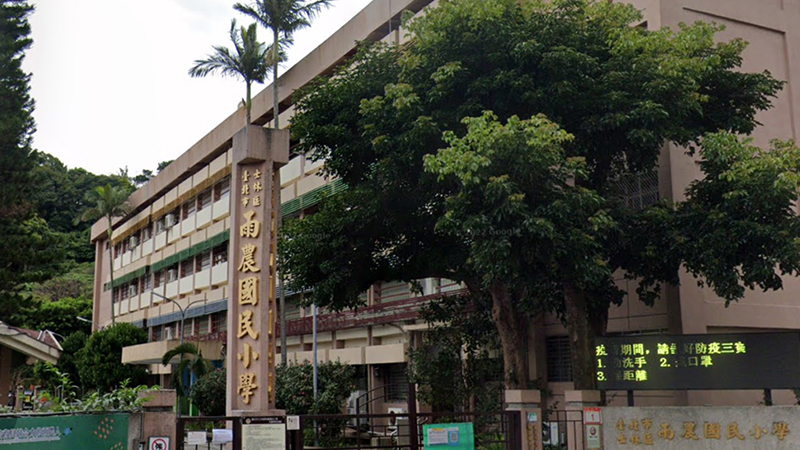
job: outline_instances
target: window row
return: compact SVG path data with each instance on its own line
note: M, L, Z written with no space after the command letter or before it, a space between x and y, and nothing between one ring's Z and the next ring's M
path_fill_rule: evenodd
M133 233L130 237L117 243L114 248L114 259L127 251L131 251L139 245L168 230L180 222L189 218L199 211L209 208L213 203L229 196L230 194L230 176L227 176L213 186L203 191L168 213L161 216L153 223L149 223L142 228Z
M205 336L216 333L222 333L227 331L227 311L221 311L221 312L199 317L184 320L184 339L188 338ZM181 321L177 321L155 326L149 328L149 338L150 342L162 341L167 340L180 339L180 331Z
M114 303L149 291L154 288L158 288L166 284L202 271L214 266L227 262L228 256L228 242L225 243L161 270L146 274L138 278L122 284L114 288L112 295Z

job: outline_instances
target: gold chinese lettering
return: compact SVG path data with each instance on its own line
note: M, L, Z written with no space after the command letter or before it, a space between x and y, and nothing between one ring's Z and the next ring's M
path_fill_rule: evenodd
M645 431L650 430L652 426L652 419L646 418L641 420L642 426Z
M256 192L260 192L263 190L262 183L259 181L257 181L253 183L253 191Z
M706 422L704 425L704 439L720 439L721 435L721 428L719 423L713 423Z
M252 205L255 207L261 206L261 196L254 196L252 200Z
M658 437L664 440L668 440L672 441L675 436L675 431L671 429L669 423L660 423L660 430L657 434Z
M241 195L245 196L250 195L250 190L249 185L245 184L243 186L242 184Z
M242 201L242 205L243 207L247 207L249 203L249 197L244 197L240 200Z
M259 300L258 295L258 277L249 277L247 278L240 279L239 300L239 305L248 305L257 306Z
M254 173L253 174L253 178L256 179L261 179L261 173L260 169L256 169Z
M684 439L698 440L700 438L696 435L695 430L696 424L693 422L683 422L683 432L681 436Z
M737 422L733 422L728 424L726 431L726 438L729 440L735 438L740 440L744 440L745 438L739 431Z
M789 434L789 428L787 423L783 422L773 422L772 434L777 436L778 440L783 441L785 437Z
M253 339L258 339L259 333L253 329L253 322L252 317L253 315L253 311L245 311L240 313L239 320L237 337L242 338L246 335L250 336Z
M261 225L260 221L253 219L257 212L251 210L244 214L246 221L240 228L240 236L247 238L258 238L260 233Z
M629 443L632 445L639 445L642 443L638 434L631 434L630 438L629 439Z
M245 184L246 183L249 181L249 172L248 170L244 170L242 174L242 180Z
M644 439L643 441L644 445L654 445L652 433L646 432L644 435Z
M252 349L252 347L248 343L244 343L244 353L238 353L237 356L238 359L243 362L244 369L249 369L251 364L253 360L259 360L260 354Z
M239 271L244 272L259 272L260 270L256 265L255 257L255 253L257 249L256 245L252 244L247 244L241 248L242 254L242 260L238 268Z
M624 434L625 433L619 433L617 440L620 445L624 445L627 444L627 440Z
M628 429L634 431L638 431L639 429L639 422L636 420L634 419L629 422Z
M245 373L240 375L239 384L237 390L239 394L243 399L245 404L250 404L250 397L254 395L254 391L259 387L256 383L256 375L253 373Z
M759 440L762 435L764 435L768 434L768 429L760 427L757 423L754 427L754 429L749 432L749 436L750 434L755 440Z

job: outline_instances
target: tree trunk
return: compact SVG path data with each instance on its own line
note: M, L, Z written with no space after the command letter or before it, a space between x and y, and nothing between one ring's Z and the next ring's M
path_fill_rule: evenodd
M114 255L113 256L114 246L112 240L113 229L112 226L112 218L107 216L108 226L109 257L110 274L111 308L111 318L112 326L115 325L114 298ZM94 323L93 326L97 326Z
M573 382L576 390L596 390L596 371L594 355L594 335L587 312L586 292L569 283L564 284L566 327L568 331L571 353Z
M274 117L274 128L279 130L279 99L278 76L278 70L280 54L279 51L279 30L274 27L273 34L274 38L273 47L273 87L274 107L273 111Z
M246 118L246 126L249 126L251 123L251 84L248 80L246 83L246 98L245 102Z
M512 295L504 285L496 284L489 290L492 300L492 318L498 331L502 348L504 368L504 380L506 389L527 389L529 378L527 355L527 315L520 313L514 302Z

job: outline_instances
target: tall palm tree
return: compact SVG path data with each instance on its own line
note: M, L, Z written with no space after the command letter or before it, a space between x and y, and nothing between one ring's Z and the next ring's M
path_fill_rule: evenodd
M242 26L237 29L235 19L231 21L230 38L234 46L233 51L221 46L213 46L214 53L209 55L206 60L195 60L195 64L189 71L189 75L193 77L204 77L208 74L218 72L225 76L232 76L242 78L246 84L246 125L251 123L251 87L254 82L263 83L273 64L272 57L280 58L280 52L276 53L271 50L276 46L268 47L263 43L257 41L257 24L254 23L247 27Z
M328 7L334 0L255 0L253 4L249 5L238 3L234 5L234 9L254 19L273 34L272 59L274 114L274 128L279 129L279 103L278 72L279 54L281 47L292 44L292 35L300 29L310 26L312 19L324 8Z
M87 201L93 205L82 213L78 220L85 221L96 220L102 218L106 218L109 247L109 259L111 294L111 313L112 325L115 324L115 317L113 301L114 272L113 253L114 247L112 242L113 234L112 222L114 218L123 216L130 212L130 205L128 202L129 190L123 187L117 187L107 184L103 186L96 187L87 194Z
M202 353L194 343L183 343L165 352L162 358L162 364L165 366L169 365L174 357L180 356L180 360L173 372L172 379L173 385L181 397L185 397L187 395L181 379L183 372L187 369L195 378L199 378L207 374L211 371L211 365L207 360L203 358Z
M254 0L254 4L248 5L238 3L234 5L234 9L254 19L273 34L273 48L274 55L272 59L273 89L273 106L274 128L279 130L279 107L278 65L280 61L277 57L279 49L283 46L291 45L293 33L310 25L312 19L324 8L329 7L333 0ZM285 319L285 293L283 277L279 273L280 307L281 348L286 349ZM279 229L282 225L280 182L280 174L278 173L277 181L278 187L277 212ZM282 351L281 361L284 366L287 362L286 352Z

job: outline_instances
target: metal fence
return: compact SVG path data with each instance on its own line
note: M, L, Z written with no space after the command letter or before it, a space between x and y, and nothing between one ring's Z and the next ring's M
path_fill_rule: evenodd
M502 411L491 413L441 413L342 415L315 415L301 416L300 430L292 433L291 450L303 450L308 447L320 449L361 450L419 450L423 444L423 427L427 424L462 423L473 423L476 450L521 450L520 412L514 411ZM409 425L416 422L415 428Z
M585 445L583 432L584 428L583 419L583 412L580 410L550 410L547 414L547 419L542 425L542 441L544 450L585 450Z
M286 430L287 450L303 450L307 448L347 450L420 450L423 445L423 428L425 424L473 423L476 450L521 450L521 420L519 411L502 411L493 413L448 413L313 415L299 416L299 430ZM177 450L238 450L242 448L242 424L251 420L270 420L284 423L285 418L197 417L180 417L178 421L177 433L178 439Z

